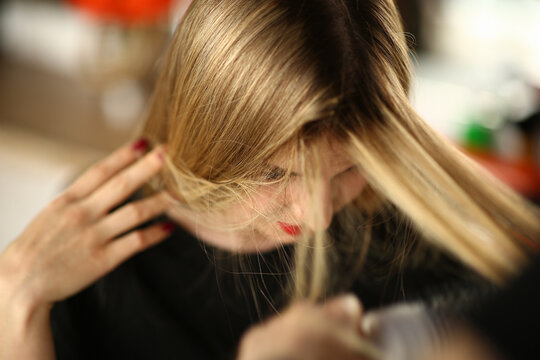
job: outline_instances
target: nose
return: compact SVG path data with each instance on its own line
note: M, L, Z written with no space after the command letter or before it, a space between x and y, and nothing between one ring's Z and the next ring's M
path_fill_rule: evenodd
M295 219L300 225L304 225L313 231L322 231L328 229L331 223L334 214L333 203L333 196L332 189L329 182L322 179L315 184L313 191L309 191L305 185L301 184L294 185L290 190L289 200L289 206Z

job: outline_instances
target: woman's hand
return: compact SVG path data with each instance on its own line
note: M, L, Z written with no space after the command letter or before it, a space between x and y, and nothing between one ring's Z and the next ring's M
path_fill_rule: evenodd
M378 351L368 342L364 339L361 328L362 308L359 302L352 294L335 298L323 305L318 305L302 302L296 303L289 307L284 313L274 317L262 324L251 328L243 337L239 349L237 360L331 360L335 359L346 360L370 360L378 358Z
M28 309L47 306L76 293L92 283L131 256L163 240L172 230L172 224L160 224L136 231L129 230L166 211L169 205L165 194L161 193L124 206L109 214L111 209L119 205L153 176L157 174L163 166L164 146L159 147L141 158L146 148L146 141L140 140L134 144L122 147L100 163L93 166L62 194L48 205L28 226L21 235L10 244L0 256L0 309L15 303Z

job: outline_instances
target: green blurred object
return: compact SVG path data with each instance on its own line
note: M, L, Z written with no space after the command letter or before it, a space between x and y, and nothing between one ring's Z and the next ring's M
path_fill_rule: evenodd
M464 129L463 133L462 142L462 146L468 149L476 151L489 152L494 150L495 143L493 131L480 123L479 119L475 116L471 116L468 120L467 124Z

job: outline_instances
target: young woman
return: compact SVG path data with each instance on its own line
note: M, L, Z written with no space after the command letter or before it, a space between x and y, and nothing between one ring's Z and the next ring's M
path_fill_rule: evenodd
M54 347L58 358L233 358L239 337L249 325L278 310L291 299L323 300L343 291L356 292L367 308L406 299L444 300L451 291L487 283L502 284L520 273L538 247L538 210L481 171L422 121L407 100L411 73L406 41L393 0L321 0L305 1L195 0L172 38L142 133L145 139L121 149L83 175L37 217L0 257L0 358L54 358ZM142 224L162 213L172 224ZM126 259L165 239L169 240L123 263ZM147 146L154 148L148 155L141 156ZM124 202L140 187L139 194Z

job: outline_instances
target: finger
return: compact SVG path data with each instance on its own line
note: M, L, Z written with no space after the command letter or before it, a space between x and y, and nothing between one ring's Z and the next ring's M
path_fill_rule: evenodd
M165 212L170 206L170 201L165 192L162 192L142 200L128 204L115 211L96 224L95 228L97 236L105 241L113 238Z
M369 340L364 338L356 332L343 326L339 327L327 327L329 337L335 341L334 348L329 349L333 356L331 358L358 360L378 360L383 359L382 353L378 346Z
M162 223L139 230L131 232L107 245L105 249L105 259L108 269L111 270L135 254L147 249L159 243L168 237L175 227L173 223Z
M145 151L148 147L148 142L144 139L140 139L130 144L123 146L115 151L105 159L97 163L91 167L82 175L66 190L65 194L69 197L74 200L80 199L85 197L94 191L117 173L138 159Z
M339 296L328 301L324 306L325 313L337 321L345 325L360 328L360 323L363 311L362 305L356 296L352 294L348 294Z
M105 214L130 196L134 192L161 170L164 162L164 147L160 146L129 167L125 169L91 194L85 201L85 205L92 213L95 217Z

